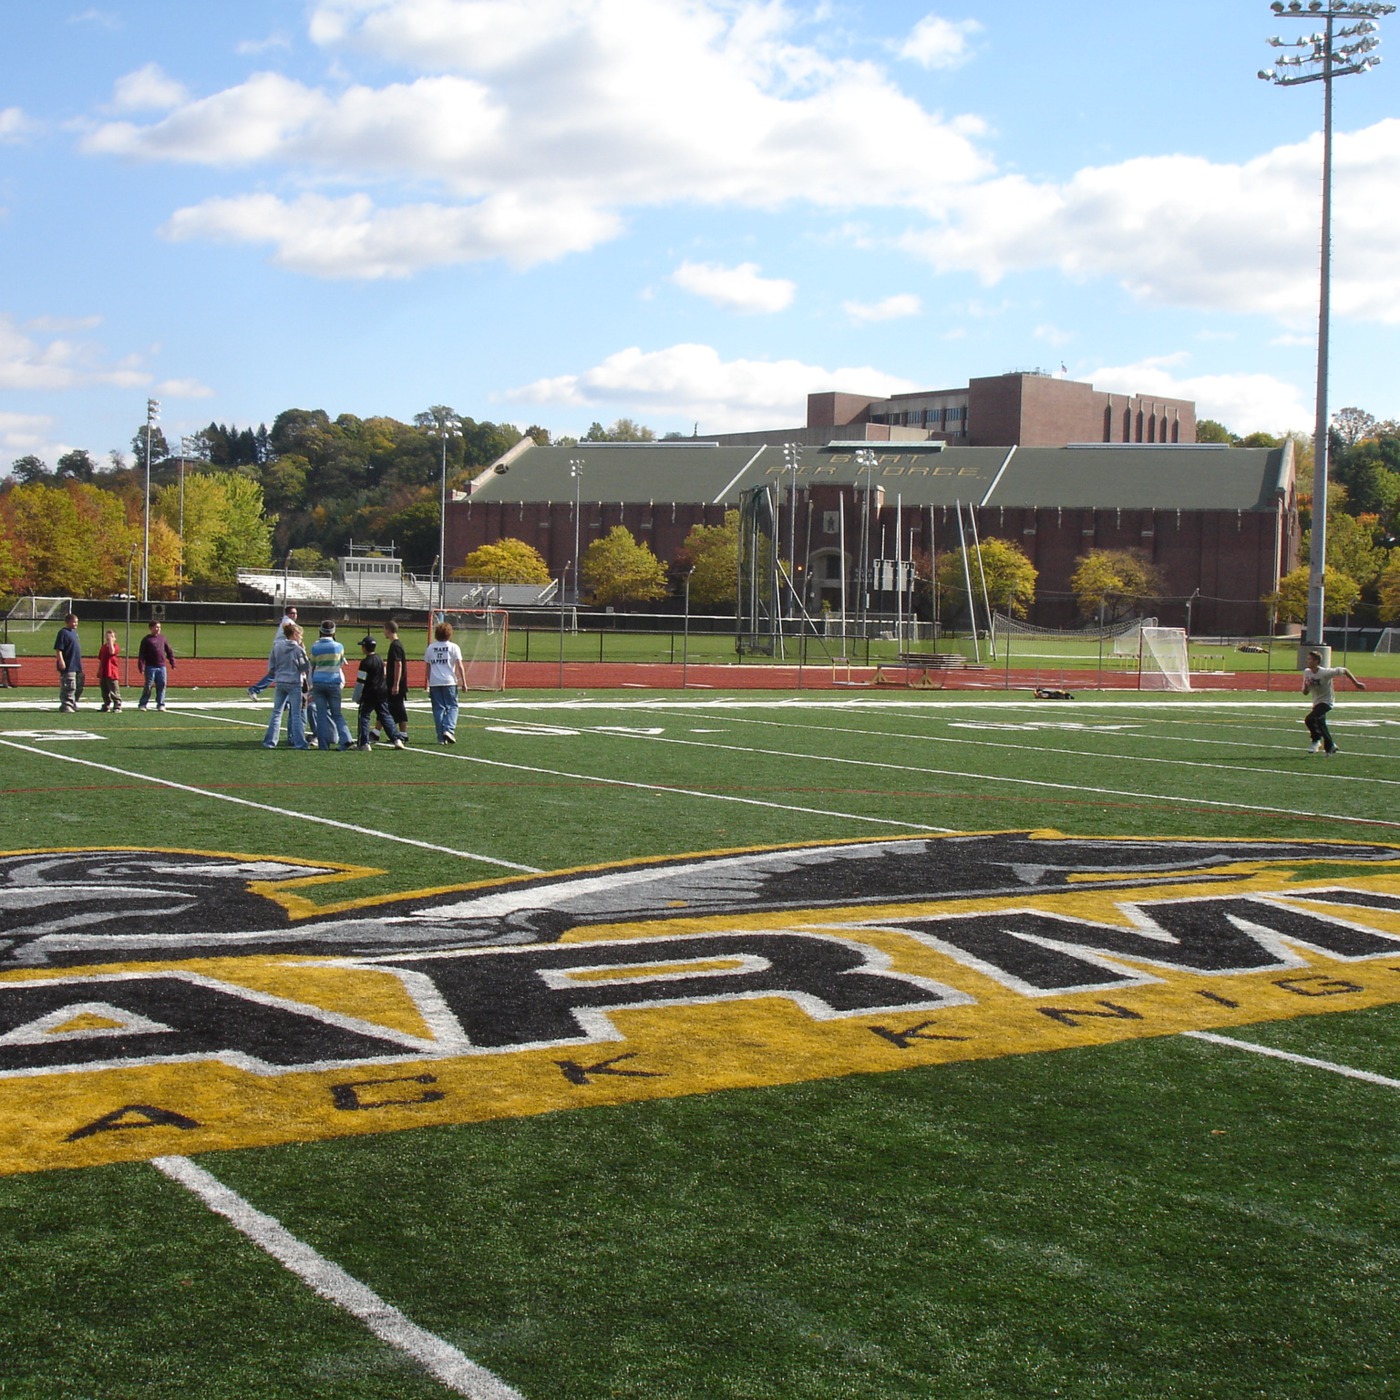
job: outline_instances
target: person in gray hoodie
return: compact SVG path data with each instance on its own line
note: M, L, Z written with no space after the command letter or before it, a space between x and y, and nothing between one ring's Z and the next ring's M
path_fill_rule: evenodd
M310 748L305 729L302 703L302 684L309 665L300 627L291 621L283 624L282 635L274 643L269 656L268 669L274 678L274 705L263 742L265 748L274 749L278 746L282 714L288 712L288 737L292 748L304 750Z

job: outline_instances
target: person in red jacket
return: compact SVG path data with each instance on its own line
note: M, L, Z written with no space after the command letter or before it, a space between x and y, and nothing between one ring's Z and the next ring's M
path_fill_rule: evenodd
M115 630L107 629L104 633L104 640L98 655L98 675L102 701L101 712L119 712L123 706L120 694L118 662L120 653Z

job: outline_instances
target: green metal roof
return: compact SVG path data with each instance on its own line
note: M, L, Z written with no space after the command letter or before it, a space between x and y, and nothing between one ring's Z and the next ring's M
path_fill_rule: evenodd
M1200 446L1076 445L1061 448L947 447L937 443L838 443L800 450L797 486L837 485L882 487L886 505L898 500L910 507L968 504L1014 507L1234 510L1269 509L1293 477L1292 445L1277 449ZM699 441L647 443L584 443L574 447L531 447L482 474L473 484L472 500L509 502L572 501L576 489L588 502L737 504L742 493L767 483L789 486L793 475L780 446L732 447ZM873 466L858 460L856 452L871 453ZM574 461L583 464L577 483L570 467Z

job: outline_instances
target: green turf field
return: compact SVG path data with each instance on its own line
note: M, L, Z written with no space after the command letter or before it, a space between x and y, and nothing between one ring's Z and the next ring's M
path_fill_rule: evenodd
M6 1284L0 1398L279 1400L469 1395L534 1400L886 1400L890 1397L1391 1396L1399 1389L1395 1178L1400 1138L1400 695L1344 693L1332 720L1340 755L1308 757L1300 697L1107 695L1062 704L999 694L511 693L465 703L454 747L434 746L426 710L414 710L407 752L266 752L259 743L267 709L221 692L174 693L168 712L58 715L47 691L0 698L0 788L11 816L0 889L0 1251Z

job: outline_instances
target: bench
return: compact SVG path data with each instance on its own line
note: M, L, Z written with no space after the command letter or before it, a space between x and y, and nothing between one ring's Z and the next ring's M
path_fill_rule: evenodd
M944 673L955 670L985 670L985 666L975 665L958 653L942 653L900 652L897 662L878 665L872 683L876 685L902 685L908 688L941 689L945 684ZM897 669L902 673L897 677L886 674L886 666Z
M20 663L16 657L16 648L14 644L0 644L0 688L13 686L17 687Z

